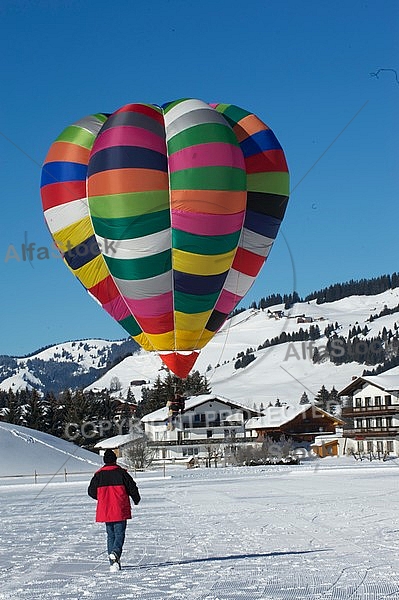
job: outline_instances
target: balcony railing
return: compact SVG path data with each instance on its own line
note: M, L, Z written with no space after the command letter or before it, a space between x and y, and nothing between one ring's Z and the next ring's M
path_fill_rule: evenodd
M380 406L372 406L350 407L346 407L342 409L342 417L351 417L359 415L390 415L399 414L399 405L382 405Z
M183 422L180 426L184 429L196 429L203 428L201 429L228 428L236 429L243 426L242 422L235 422L227 421L229 422L221 421L196 421L191 423L189 422Z
M349 437L361 435L362 436L369 437L385 435L399 435L399 427L386 426L382 426L378 427L377 426L373 427L360 427L344 428L344 436Z

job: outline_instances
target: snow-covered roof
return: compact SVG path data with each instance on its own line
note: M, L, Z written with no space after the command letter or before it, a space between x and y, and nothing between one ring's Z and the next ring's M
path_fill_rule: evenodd
M287 405L277 406L270 406L263 411L264 415L260 417L254 417L248 420L245 427L249 430L252 429L266 429L277 428L293 420L300 415L312 408L312 410L320 414L320 413L333 419L339 423L343 423L340 419L316 406L308 404L296 406Z
M249 412L253 414L259 414L259 411L252 409L245 405L235 400L231 400L220 395L210 394L194 396L185 399L185 405L183 413L212 400L220 402L230 407ZM162 422L167 420L169 411L168 407L165 406L144 416L141 420L143 423L154 422Z
M224 420L228 422L243 422L243 413L241 412L236 412L236 413L226 416Z
M340 395L345 396L353 394L357 390L367 383L379 388L384 391L389 392L399 392L399 375L388 375L383 373L379 375L373 376L364 376L358 377L352 380L350 384L343 389L339 394Z
M144 436L139 434L141 433L135 432L126 434L114 436L101 441L97 443L94 447L100 449L111 449L118 448L126 444L136 440Z

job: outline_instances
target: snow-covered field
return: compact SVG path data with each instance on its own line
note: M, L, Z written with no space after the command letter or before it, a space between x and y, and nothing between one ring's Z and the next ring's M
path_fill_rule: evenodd
M109 573L105 550L104 525L94 523L95 502L86 495L87 479L69 482L10 485L8 480L0 480L0 600L81 600L116 600L137 599L160 600L286 600L290 599L335 600L399 600L399 556L397 551L399 535L399 461L360 463L351 458L308 461L300 466L202 469L192 470L167 468L165 479L161 473L140 474L136 478L143 499L128 526L121 573Z

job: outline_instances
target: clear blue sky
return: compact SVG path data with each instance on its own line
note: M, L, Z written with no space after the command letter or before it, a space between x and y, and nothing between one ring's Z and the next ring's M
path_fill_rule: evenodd
M87 337L119 339L126 333L92 300L59 259L23 261L21 247L25 240L50 248L51 240L43 220L40 197L40 168L49 147L64 127L93 112L112 112L129 101L160 103L183 97L236 104L254 112L273 128L285 151L291 174L292 195L280 234L268 261L243 305L275 292L287 293L296 288L301 295L332 283L398 271L398 114L399 86L392 71L384 71L376 78L369 75L381 68L399 69L399 3L395 0L283 1L203 1L170 0L146 2L91 0L1 0L0 7L1 88L0 95L1 226L0 247L1 306L0 353L22 355L48 344ZM12 243L21 260L9 257Z

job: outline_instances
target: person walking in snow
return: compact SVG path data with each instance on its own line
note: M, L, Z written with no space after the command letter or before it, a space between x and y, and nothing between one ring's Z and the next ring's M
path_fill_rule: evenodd
M118 571L121 567L120 562L125 536L127 520L131 518L131 512L130 497L136 506L141 500L136 483L126 470L116 464L117 458L113 450L107 449L104 454L104 466L96 472L90 482L88 489L88 495L97 501L96 516L96 522L106 522L107 548L111 571Z

